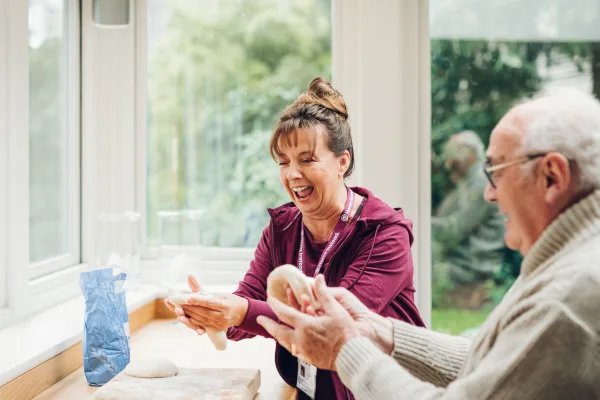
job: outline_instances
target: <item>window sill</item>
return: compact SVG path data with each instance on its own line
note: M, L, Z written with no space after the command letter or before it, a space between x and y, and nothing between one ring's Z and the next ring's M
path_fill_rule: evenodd
M0 387L35 367L75 345L82 340L82 334L84 307L84 298L80 295L18 322L10 325L0 330L0 382ZM130 313L155 300L166 295L165 289L155 285L142 285L138 289L127 294L127 300L128 312ZM234 289L234 285L211 285L204 288L212 292L230 292Z

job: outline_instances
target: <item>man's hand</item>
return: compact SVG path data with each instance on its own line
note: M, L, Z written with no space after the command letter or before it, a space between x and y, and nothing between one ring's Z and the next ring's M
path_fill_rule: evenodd
M368 309L355 295L345 288L339 287L326 288L339 303L351 316L359 330L361 335L367 337L377 345L381 350L387 354L391 354L393 350L393 325L391 321L384 317Z
M345 343L351 339L361 335L359 326L352 316L328 289L322 276L318 276L315 282L315 296L321 307L314 315L306 314L275 299L269 299L268 301L276 315L285 324L280 324L264 316L259 316L257 320L278 342L294 355L322 369L335 370L335 361L339 352Z

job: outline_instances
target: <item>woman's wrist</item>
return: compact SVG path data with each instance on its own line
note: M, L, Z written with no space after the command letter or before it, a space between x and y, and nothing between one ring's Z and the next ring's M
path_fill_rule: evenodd
M239 296L236 296L239 302L238 310L235 321L233 321L233 326L238 326L242 324L242 323L245 319L248 311L249 303L247 299Z

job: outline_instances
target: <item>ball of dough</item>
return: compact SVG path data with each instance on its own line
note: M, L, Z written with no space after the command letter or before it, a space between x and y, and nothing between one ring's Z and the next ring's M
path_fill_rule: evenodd
M131 362L125 370L125 374L133 377L146 378L161 378L170 377L178 374L179 370L175 364L167 360L161 359L151 359L147 360L143 360Z
M267 279L267 296L276 298L286 304L291 305L288 301L286 291L288 284L291 289L297 302L300 303L301 294L305 294L309 297L311 305L317 309L319 305L314 296L312 291L312 287L314 283L314 278L308 277L295 266L288 264L284 264L274 269L269 275Z

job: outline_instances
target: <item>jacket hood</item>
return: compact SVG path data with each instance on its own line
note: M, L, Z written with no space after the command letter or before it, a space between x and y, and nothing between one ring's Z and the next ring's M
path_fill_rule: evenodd
M413 240L412 227L412 222L404 216L402 208L393 208L388 205L366 188L358 187L351 187L351 190L365 198L362 211L358 220L358 224L362 224L368 229L380 225L398 224L404 226L409 233L411 244ZM268 211L276 231L284 231L292 225L295 221L301 217L301 213L293 202L288 202L276 208L270 208Z

